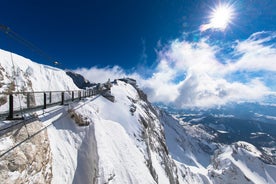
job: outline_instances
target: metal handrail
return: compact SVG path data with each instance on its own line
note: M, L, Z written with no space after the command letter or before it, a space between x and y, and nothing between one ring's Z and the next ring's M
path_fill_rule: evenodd
M18 94L33 93L48 93L53 92L51 93L62 92L70 92L81 91L85 91L90 90L92 89L88 89L86 90L67 90L61 91L63 90L59 91L29 91L19 92L21 91L17 92L0 92L0 96L2 94L7 95L14 94ZM93 88L92 90L94 90Z
M40 91L18 92L4 92L0 93L0 95L6 95L8 99L6 103L2 105L8 104L7 105L5 110L1 112L0 110L0 119L1 119L5 118L9 120L16 119L18 118L14 118L16 114L29 112L40 109L45 109L50 106L57 105L63 105L71 101L77 101L87 97L90 97L101 93L101 91L96 88L88 88L90 89L82 90L77 90L55 91ZM25 99L24 107L15 107L14 100L14 96L20 96L18 95L23 95L24 101ZM29 95L32 94L42 94L39 97L34 95ZM52 95L55 94L56 92L56 95Z

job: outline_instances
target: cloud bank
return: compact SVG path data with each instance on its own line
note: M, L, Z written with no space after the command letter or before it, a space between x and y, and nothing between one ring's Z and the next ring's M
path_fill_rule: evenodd
M73 71L82 75L87 79L92 82L97 83L103 83L107 81L108 81L108 79L112 80L120 78L125 77L127 76L124 71L121 67L117 66L110 67L108 66L104 68L99 68L95 66L94 67L88 68L79 68Z
M247 40L234 42L231 47L231 53L220 53L225 55L226 59L222 62L216 55L223 50L219 46L209 44L207 39L203 39L196 43L178 39L173 41L158 53L158 63L152 74L146 78L141 74L135 72L128 74L118 66L102 68L93 67L89 69L77 69L76 72L80 73L93 82L103 82L112 79L124 77L131 77L136 79L139 85L148 95L150 101L163 103L169 105L179 108L189 108L194 107L205 108L222 105L233 102L260 101L269 96L275 98L276 96L276 82L273 81L276 79L276 49L275 45L276 33L272 32L261 32L251 35Z

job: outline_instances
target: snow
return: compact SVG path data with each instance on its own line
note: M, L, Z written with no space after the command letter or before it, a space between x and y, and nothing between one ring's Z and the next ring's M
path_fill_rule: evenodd
M48 130L48 134L50 141L53 157L53 177L52 182L55 183L68 183L72 182L75 170L77 165L76 160L77 162L77 153L78 145L71 139L74 139L75 134L68 134L68 132L64 130L59 130L59 131L53 127L49 127ZM63 126L62 123L70 124L74 127L74 122L70 122L69 119L65 119L66 122L60 121L57 122L61 125L58 126Z
M257 148L246 142L240 141L227 146L213 142L216 136L207 132L201 124L193 125L204 117L195 118L189 122L182 121L180 115L175 115L175 118L161 112L158 117L151 109L146 109L147 103L140 98L136 89L131 85L119 80L111 89L111 93L115 96L115 103L111 102L100 95L84 99L81 101L64 106L57 106L36 112L43 127L49 126L47 130L52 156L52 163L46 166L48 170L52 169L52 183L150 183L170 183L171 179L168 175L165 158L161 149L168 149L168 157L177 166L168 169L175 169L178 174L178 183L252 183L276 183L276 166L265 163L261 160L262 154ZM4 74L1 82L5 85L0 89L2 93L8 89L15 76L17 85L15 91L25 91L74 90L78 89L70 78L62 70L49 66L38 64L15 54L0 50L0 69ZM13 140L9 137L0 137L0 152L3 152L14 144ZM227 133L223 125L212 124L221 133ZM19 178L20 172L8 172L11 179ZM141 118L150 121L152 127L147 127L141 122ZM77 121L89 122L88 126L78 126ZM164 141L163 131L167 141L162 148L160 141ZM1 106L0 112L4 111L8 104ZM25 101L18 98L16 106ZM38 173L33 180L42 174ZM135 111L130 111L135 105ZM254 134L261 134L260 131ZM6 122L1 124L5 126Z
M195 144L194 137L188 137L184 127L187 123L182 122L182 126L178 124L177 120L173 118L164 117L163 121L165 122L164 126L166 137L166 142L168 146L170 153L175 160L179 168L177 169L183 170L183 166L189 168L189 172L191 172L190 176L183 178L188 181L183 181L180 183L199 183L210 182L208 178L203 176L208 176L208 171L207 167L210 163L210 159L208 154L198 151L200 150L199 146ZM196 129L197 126L192 126L189 130L193 136L198 137L198 133ZM191 132L197 132L194 134Z
M258 172L255 171L257 170L253 171L246 166L244 162L240 161L241 160L236 161L232 159L231 160L237 167L241 169L245 176L256 183L260 184L263 183L267 183L265 179L264 181L264 178L259 175Z
M253 114L257 117L263 117L267 119L274 120L276 120L276 116L271 116L257 113L255 113Z
M32 83L32 87L33 91L40 91L63 90L76 90L78 89L74 84L71 79L63 70L45 65L35 63L30 60L16 54L11 53L3 50L0 50L1 59L0 60L1 65L6 71L7 75L13 76L14 70L15 71L17 81L19 86L25 86L28 78ZM11 82L6 78L5 78L6 82Z
M251 135L265 135L267 133L261 132L255 132L251 133Z
M100 155L99 166L100 171L102 171L99 182L102 183L106 183L111 176L115 176L109 183L155 183L151 175L150 174L145 162L144 157L140 150L136 147L124 128L119 124L113 121L103 120L95 123L97 146L98 144L98 154Z
M262 153L254 146L244 141L239 141L231 145L222 145L209 141L215 138L203 131L202 126L195 125L185 122L177 120L177 117L173 118L168 116L162 116L166 137L166 142L170 152L178 167L179 171L180 183L226 183L224 182L233 183L276 183L275 172L276 174L276 166L265 163L260 160ZM214 151L213 155L209 153L209 148L207 153L204 151L206 146ZM221 133L226 133L228 132L220 130Z
M260 157L262 154L255 146L251 144L244 141L239 141L235 144L238 145L240 147L241 147L248 151L248 154L250 154L255 157Z
M67 112L68 107L59 106L44 110L46 111L39 117L45 126L53 124L52 126L49 126L47 130L53 157L52 167L53 173L52 183L72 183L76 171L77 165L78 151L82 143L84 136L85 129L77 126L75 122L70 118Z
M53 156L53 183L77 183L76 175L84 181L96 181L99 183L156 183L149 171L147 164L145 153L145 144L141 143L137 140L141 134L142 125L138 120L139 115L145 115L140 104L136 103L137 109L133 116L129 110L132 102L129 98L138 101L138 95L136 90L131 86L122 82L118 82L112 89L112 93L115 97L115 104L101 96L88 98L83 101L71 105L68 109L72 109L76 113L81 115L83 119L87 119L91 124L86 127L78 127L74 121L67 115L66 107L62 108L61 113L55 113L55 116L51 117L52 111L49 118L46 111L45 117L41 117L45 125L54 121L54 125L48 128L48 133ZM97 175L89 179L84 173L80 173L81 164L84 164L85 160L80 161L79 155L85 151L88 151L87 155L89 155L89 149L83 147L84 143L90 145L93 141L95 144L92 149L97 153L92 153L96 158L98 155L98 162L89 163L98 171ZM169 181L161 164L158 156L153 153L153 166L158 174L160 183L168 183ZM86 170L85 172L90 173L94 171Z
M225 134L230 133L228 131L218 130L216 130L220 133Z
M259 158L261 153L252 145L246 142L240 141L232 145L224 146L218 150L217 154L214 159L215 163L214 165L216 166L214 171L221 176L219 181L224 181L229 179L233 179L233 175L235 175L235 179L243 183L251 183L251 182L260 184L271 183L276 183L275 174L276 170L276 166L266 164L262 162ZM212 167L209 168L212 169Z
M8 149L13 146L14 142L10 137L2 137L0 140L0 152L2 155L2 152L6 151Z
M83 106L82 109L78 109L78 112L88 112L92 109L96 109L96 111L90 115L95 128L95 136L97 143L97 147L99 158L100 183L107 182L109 179L111 183L155 183L146 164L144 153L144 148L140 142L136 140L141 134L142 126L138 120L139 114L143 116L142 107L138 104L136 104L137 108L136 112L132 115L130 111L130 106L132 103L129 98L138 101L138 95L136 90L128 84L118 81L118 85L114 85L112 88L112 93L115 97L115 104L102 97L97 98ZM164 175L163 173L158 175Z
M163 184L165 184L170 183L169 179L167 177L163 167L160 164L161 161L162 163L162 160L158 160L158 158L161 158L157 155L155 154L157 153L152 153L152 156L153 160L152 158L153 165L157 173L159 173L158 176L158 183Z
M21 173L17 171L13 171L15 172L9 172L9 176L11 180L15 180L20 177Z
M0 88L0 92L6 92L10 91L17 92L28 92L55 91L78 90L79 88L75 85L70 77L66 75L66 72L60 69L49 66L36 63L30 60L16 54L5 51L0 49L0 81L3 86ZM26 107L26 96L22 95L14 95L14 109L19 109L21 105L21 107ZM0 112L6 112L8 109L8 103L0 106ZM36 98L36 103L43 102L41 94L35 94ZM13 90L12 83L15 85Z
M114 90L115 87L112 88L112 94L116 97L115 99L115 103L111 103L106 99L102 97L99 98L95 100L95 104L91 103L94 105L99 109L99 116L103 118L104 119L112 120L112 121L120 123L126 130L130 135L136 134L138 130L139 132L139 125L137 122L137 115L136 117L137 112L133 117L130 112L130 107L131 103L127 96L132 96L137 97L133 94L129 94L125 95L122 91L124 91L126 87L122 86L118 86L116 90ZM116 92L121 91L121 93Z

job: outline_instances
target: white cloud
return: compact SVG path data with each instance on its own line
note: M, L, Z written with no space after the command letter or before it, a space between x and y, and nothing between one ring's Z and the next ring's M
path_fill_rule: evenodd
M243 54L241 58L236 62L232 64L229 65L227 69L230 70L227 72L238 70L257 71L261 70L270 71L276 72L276 50L273 46L273 45L264 46L265 43L270 41L271 40L276 38L276 34L272 33L270 36L262 38L264 37L261 36L267 32L260 32L254 34L248 39L242 42L239 42L236 48L236 52L239 53ZM260 39L257 38L260 37Z
M185 71L197 73L204 73L215 74L222 66L222 64L216 60L215 56L215 52L214 48L210 46L204 41L202 41L198 43L191 43L183 41L182 42L177 40L173 42L172 43L170 48L164 55L166 56L167 62L172 62L174 66L173 69L177 71Z
M156 70L157 71L152 74L151 78L145 79L141 78L143 77L138 77L140 78L138 81L139 84L145 91L149 96L152 101L159 102L171 102L175 100L179 93L178 92L177 85L175 85L172 81L175 77L176 76L176 72L170 67L168 62L164 60L161 60Z
M229 60L224 64L216 58L216 54L219 50L218 46L210 46L205 39L197 43L192 43L185 41L175 40L158 53L159 62L150 77L146 78L137 73L127 74L119 66L103 68L93 67L89 69L79 69L75 71L79 73L94 82L105 82L108 78L112 79L129 76L137 79L139 85L148 95L150 101L155 102L160 102L173 105L177 107L209 107L226 104L230 102L251 101L259 101L268 96L276 96L275 86L266 86L268 78L260 76L265 76L266 72L272 73L276 72L276 52L275 47L269 42L276 38L275 33L269 33L265 32L253 34L248 40L236 42L234 50L235 54L242 54L239 58L233 61ZM259 72L259 76L251 75L246 81L242 78L234 77L229 79L229 76L235 76L235 72Z
M269 34L269 36L264 36L265 33L257 33L251 36L248 40L242 41L237 43L234 49L235 54L242 54L242 56L237 60L222 64L215 56L219 49L217 46L211 46L204 40L198 43L191 43L184 41L174 40L168 49L160 53L160 61L157 72L153 76L160 75L167 78L161 82L154 81L153 89L156 93L151 92L150 95L154 101L170 103L178 107L207 107L226 104L230 102L245 101L258 101L269 95L275 95L275 91L272 91L273 86L266 86L264 81L265 77L258 77L250 76L246 83L242 78L237 78L228 80L228 75L235 75L235 72L242 71L245 73L253 71L262 73L259 75L264 75L268 72L276 72L276 49L270 44L265 45L265 43L270 41L275 38L275 34ZM186 78L176 83L171 83L180 72L186 73ZM162 98L157 98L160 94L160 89L170 87L171 90L163 90ZM147 82L153 81L151 77ZM161 66L167 66L164 70ZM168 99L163 101L161 99Z
M124 71L121 67L117 66L112 66L114 67L97 68L99 67L92 67L88 69L86 68L79 68L73 71L82 75L87 79L92 82L97 83L102 83L107 81L108 79L113 80L119 78L125 77L126 75Z
M264 86L262 82L256 79L251 81L250 83L245 84L238 82L231 82L233 83L228 82L224 79L220 78L213 78L209 76L203 76L193 75L186 79L186 81L179 87L180 94L174 103L178 107L203 107L218 106L223 105L229 102L248 101L255 101L267 95L271 94L268 88Z

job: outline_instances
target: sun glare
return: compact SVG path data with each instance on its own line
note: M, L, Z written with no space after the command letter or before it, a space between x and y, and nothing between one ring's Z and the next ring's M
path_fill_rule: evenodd
M226 29L228 25L232 22L234 15L234 10L232 5L226 4L221 4L216 7L217 8L212 9L212 11L210 17L209 23L201 25L200 29L201 31L205 31L209 29L215 29L222 30L222 31Z
M210 24L210 25L212 28L216 28L224 30L231 21L233 17L233 10L231 6L226 5L222 5L213 10L211 17Z

